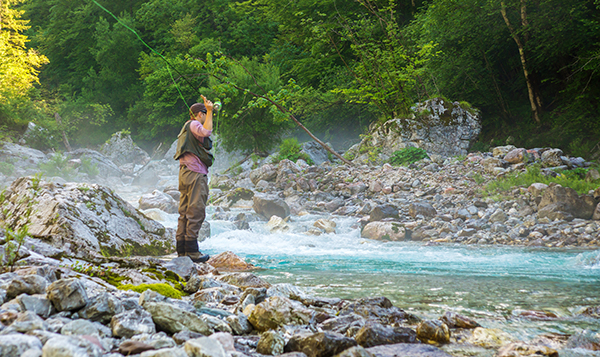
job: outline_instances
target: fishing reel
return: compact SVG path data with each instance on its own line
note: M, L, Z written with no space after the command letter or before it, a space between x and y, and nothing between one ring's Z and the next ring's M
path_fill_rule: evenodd
M213 110L216 112L218 112L221 108L222 105L220 101L218 101L213 104Z

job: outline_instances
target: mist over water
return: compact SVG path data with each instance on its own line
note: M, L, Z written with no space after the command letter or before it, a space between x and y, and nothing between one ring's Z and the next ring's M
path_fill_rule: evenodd
M600 251L568 250L498 246L428 245L412 242L379 242L361 238L354 217L326 217L337 222L336 234L326 234L315 236L304 234L320 216L308 215L291 219L289 233L269 233L263 221L250 223L251 231L236 230L231 222L211 220L211 237L200 243L200 251L213 255L230 250L262 269L254 273L273 283L292 283L315 295L345 298L357 298L373 296L386 296L397 306L426 318L437 318L447 311L455 311L475 318L486 327L499 327L525 340L543 333L575 333L584 329L597 329L597 321L577 315L586 307L600 305ZM559 319L547 321L528 320L518 315L525 310L542 310L554 313ZM177 215L167 215L162 223L169 227L176 227ZM209 207L208 218L213 213Z

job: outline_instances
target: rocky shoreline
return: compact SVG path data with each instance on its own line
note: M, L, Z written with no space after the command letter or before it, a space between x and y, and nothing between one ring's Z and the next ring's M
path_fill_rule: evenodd
M12 217L12 227L30 225L30 235L17 253L16 271L0 274L0 356L237 356L284 355L291 356L420 356L481 355L514 356L537 355L557 356L562 348L600 350L600 337L585 331L577 335L542 335L532 341L522 341L500 330L484 327L467 317L448 311L435 320L425 320L394 305L385 297L350 300L312 296L289 284L272 285L249 272L255 268L229 252L212 258L209 264L194 264L187 258L168 259L133 255L141 249L154 256L171 253L174 233L149 217L154 213L171 212L177 204L176 169L166 153L162 159L134 158L118 166L101 153L84 151L102 169L94 179L82 169L82 159L71 159L70 173L80 184L54 176L47 181L22 176L39 171L38 165L53 158L14 144L4 148L0 156L17 158L27 154L31 161L15 161L16 170L2 180L11 184L3 197L3 215ZM480 190L486 183L537 162L548 169L586 167L584 159L564 157L557 149L496 148L492 151L451 158L435 157L404 167L358 164L352 167L330 163L318 148L311 147L313 157L320 154L321 164L310 166L301 160L272 163L272 158L242 164L234 175L211 175L211 204L217 209L211 219L231 221L237 229L249 229L251 222L263 221L271 232L286 232L293 217L312 213L323 217L297 234L335 234L336 228L331 216L355 217L363 238L390 241L417 241L426 244L495 244L542 247L599 249L600 243L599 209L600 189L581 195L561 186L537 183L527 187L516 187L499 200L481 195ZM525 311L523 317L544 320L556 318L546 311ZM579 315L586 319L600 319L598 306L590 306ZM139 198L141 212L120 197L115 191ZM9 232L0 230L0 247L5 253ZM211 236L208 223L201 238ZM28 207L33 213L24 219Z

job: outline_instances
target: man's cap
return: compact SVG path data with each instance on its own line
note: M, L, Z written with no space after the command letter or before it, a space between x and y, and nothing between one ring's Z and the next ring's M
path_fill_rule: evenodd
M199 112L206 113L207 113L207 110L204 104L202 103L194 103L190 108L190 112L194 114L195 115L199 113Z

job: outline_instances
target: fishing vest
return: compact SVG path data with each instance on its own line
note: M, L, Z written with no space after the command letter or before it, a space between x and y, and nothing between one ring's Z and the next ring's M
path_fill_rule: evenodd
M189 120L182 128L178 136L177 147L174 159L178 160L184 153L189 152L197 156L208 168L214 163L214 155L208 151L212 149L212 140L206 136L202 142L196 138L190 130L191 120Z

